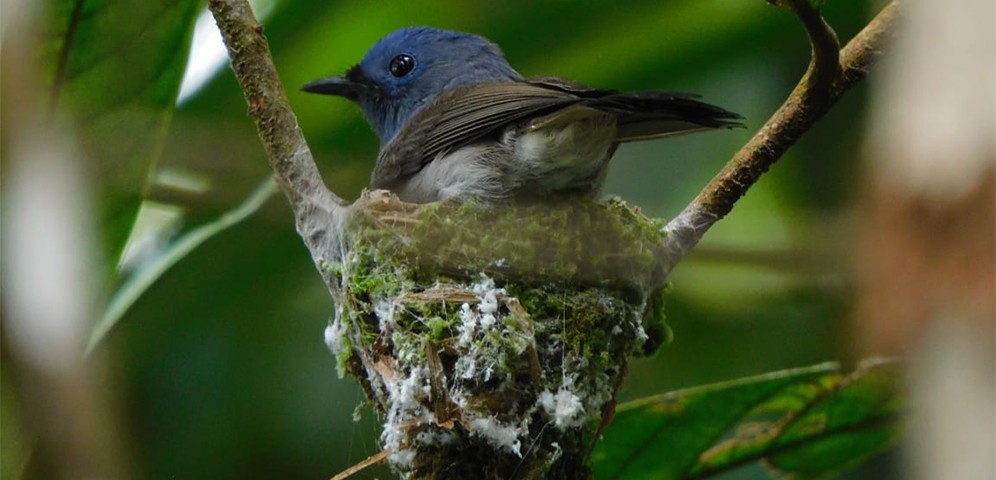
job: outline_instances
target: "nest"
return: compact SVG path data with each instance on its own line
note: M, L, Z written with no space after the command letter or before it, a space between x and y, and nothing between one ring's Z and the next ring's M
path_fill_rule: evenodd
M507 478L589 478L587 461L599 433L610 420L629 357L650 352L669 337L662 310L663 271L655 258L663 242L662 224L615 200L599 203L581 200L539 205L482 205L473 202L407 205L384 191L366 194L353 208L335 258L321 261L337 300L336 311L325 337L338 360L340 373L355 377L385 421L381 439L391 464L404 478L470 479Z

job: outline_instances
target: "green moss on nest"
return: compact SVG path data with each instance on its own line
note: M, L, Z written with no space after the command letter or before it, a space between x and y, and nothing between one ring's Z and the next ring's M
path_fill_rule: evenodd
M665 306L665 297L668 290L668 286L664 286L653 291L647 301L647 306L644 315L644 328L648 337L641 348L644 355L652 355L661 345L669 343L673 340L673 332L666 321Z
M642 289L658 281L660 276L655 255L665 236L661 222L648 219L619 200L611 200L603 203L574 202L501 206L481 205L473 202L432 204L419 207L415 220L396 223L373 221L375 233L364 239L381 246L389 246L384 241L402 238L412 243L401 245L401 254L408 260L415 260L420 268L435 273L462 275L484 273L500 278L519 281L525 279L530 283L557 282Z
M663 314L662 272L656 258L664 236L661 222L648 219L619 200L535 205L489 206L471 202L410 206L381 195L357 211L349 225L344 257L325 268L332 278L341 278L341 311L335 326L348 341L337 342L337 360L355 375L387 418L383 442L397 452L390 460L404 475L420 478L433 472L440 459L480 476L505 478L523 462L569 472L584 478L586 449L604 409L610 408L628 357L659 343L668 334ZM524 439L535 445L528 452L521 449Z

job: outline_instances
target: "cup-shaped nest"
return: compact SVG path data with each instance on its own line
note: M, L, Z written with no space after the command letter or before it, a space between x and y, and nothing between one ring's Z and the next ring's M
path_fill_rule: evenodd
M404 204L385 192L372 192L356 202L335 256L322 260L336 298L336 312L325 334L341 370L355 377L386 420L381 438L393 467L408 478L588 478L587 459L601 429L611 419L615 397L631 355L650 352L670 336L662 312L663 272L658 259L664 236L661 221L651 220L617 200L598 203L586 199L540 204L486 205L470 202L417 205Z

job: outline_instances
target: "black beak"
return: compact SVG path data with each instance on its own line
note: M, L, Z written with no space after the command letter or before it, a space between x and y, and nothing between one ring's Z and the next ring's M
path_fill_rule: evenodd
M369 97L377 87L358 68L354 67L347 72L344 76L332 77L316 80L305 85L300 89L305 92L328 95L340 96L351 100L356 101L364 97Z

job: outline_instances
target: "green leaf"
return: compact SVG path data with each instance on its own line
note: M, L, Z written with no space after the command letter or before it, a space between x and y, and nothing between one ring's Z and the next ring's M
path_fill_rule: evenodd
M247 218L261 208L264 204L278 189L272 177L268 177L237 207L221 215L218 219L190 230L174 241L155 258L129 277L114 294L101 317L92 329L86 350L88 356L145 291L170 268L207 240Z
M770 467L794 478L814 478L857 464L891 446L898 437L897 419L902 405L897 396L899 374L895 362L867 362L847 377L841 374L837 365L829 364L784 371L723 383L674 392L620 405L613 424L604 433L604 439L593 453L593 469L598 479L685 479L702 478L759 460L765 460Z
M41 46L41 53L50 85L50 107L60 118L71 122L94 169L93 176L99 183L100 223L107 255L112 263L117 261L133 223L153 168L160 152L186 62L193 21L200 4L199 0L150 0L140 1L80 0L58 0L51 5L47 19L47 34Z

